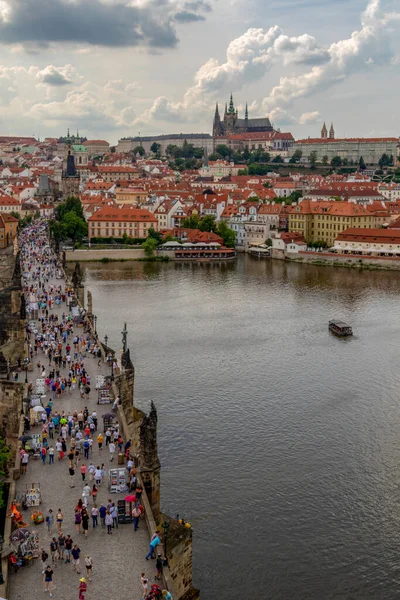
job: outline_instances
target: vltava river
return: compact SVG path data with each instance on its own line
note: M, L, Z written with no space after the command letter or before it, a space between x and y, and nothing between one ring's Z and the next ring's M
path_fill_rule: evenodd
M162 465L162 508L173 516L178 512L194 525L194 583L200 587L203 600L300 599L397 599L400 595L400 273L393 272L361 271L299 265L240 256L237 263L222 266L139 263L85 264L85 286L92 291L99 332L108 335L110 345L120 350L123 322L127 322L131 355L136 367L135 402L146 411L152 398L159 410L159 448ZM356 336L346 340L337 339L328 332L328 320L339 317L352 325Z

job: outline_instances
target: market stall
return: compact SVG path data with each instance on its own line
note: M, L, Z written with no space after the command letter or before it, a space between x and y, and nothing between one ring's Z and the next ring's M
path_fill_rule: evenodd
M128 471L124 468L109 469L109 489L110 493L120 493L128 491Z

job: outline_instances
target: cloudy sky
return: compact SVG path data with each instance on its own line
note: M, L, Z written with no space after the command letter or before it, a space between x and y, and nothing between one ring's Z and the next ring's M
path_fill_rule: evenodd
M69 127L91 138L104 138L115 144L121 136L179 132L210 132L216 100L223 106L232 91L240 112L248 101L250 117L269 115L274 125L299 137L318 135L323 121L334 123L337 136L355 136L400 135L398 102L400 87L400 0L292 0L0 0L0 135L59 136Z

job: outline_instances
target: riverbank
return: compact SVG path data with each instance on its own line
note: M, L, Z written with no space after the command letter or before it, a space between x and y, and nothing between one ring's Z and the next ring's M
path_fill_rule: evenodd
M371 270L400 270L400 258L392 257L368 257L360 255L347 255L325 252L319 252L313 253L301 251L295 255L286 255L286 261L321 266L364 269Z

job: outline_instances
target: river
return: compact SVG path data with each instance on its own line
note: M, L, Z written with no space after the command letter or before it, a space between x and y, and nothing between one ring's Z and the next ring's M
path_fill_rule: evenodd
M194 584L201 588L202 600L294 599L398 599L400 592L399 552L400 548L400 423L399 314L400 273L311 266L240 256L236 263L227 265L159 263L84 264L85 287L92 291L98 329L114 349L120 349L123 323L127 322L128 342L136 369L135 403L146 411L153 399L159 412L159 450L162 467L162 509L174 516L178 513L192 523L194 530ZM338 339L327 330L330 318L341 318L353 326L354 338Z

